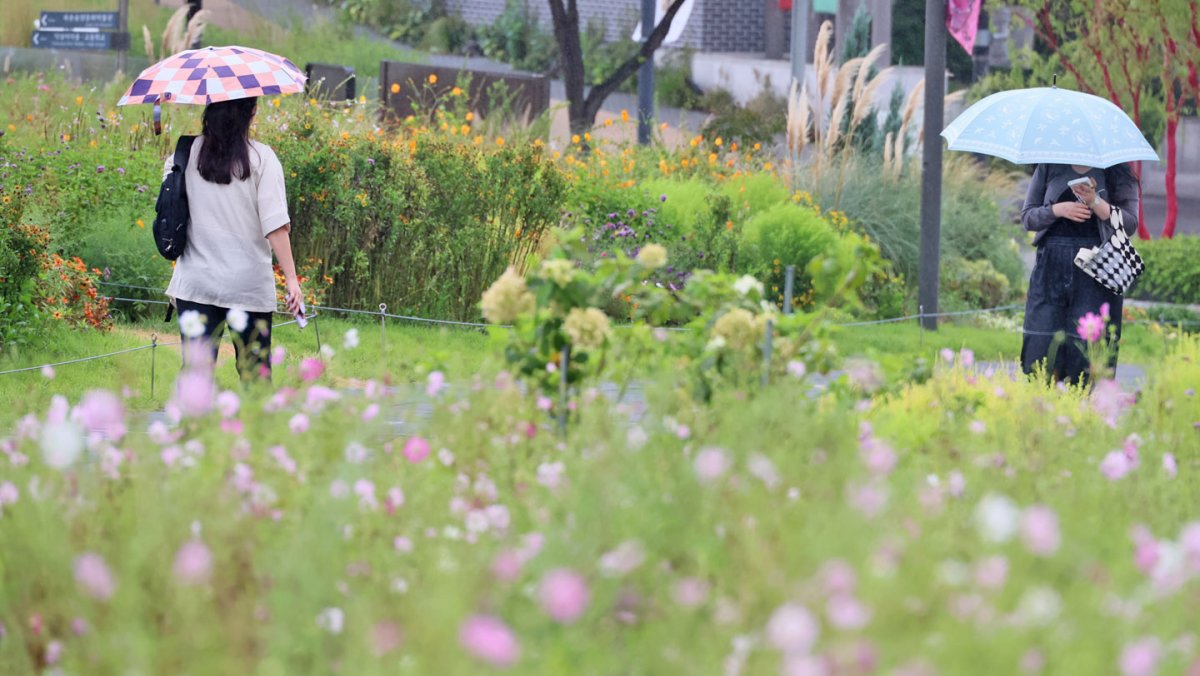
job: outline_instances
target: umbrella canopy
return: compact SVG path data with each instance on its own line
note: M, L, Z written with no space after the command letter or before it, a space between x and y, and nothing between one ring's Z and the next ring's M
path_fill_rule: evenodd
M1054 163L1106 168L1120 163L1143 160L1158 161L1158 156L1126 113L1108 100L1089 94L1049 87L1014 90L993 94L970 106L941 133L951 150L975 152L999 157L1018 164Z
M152 65L140 74L119 101L118 105L167 102L202 105L236 99L302 92L307 76L288 59L253 48L230 46L226 47L209 47L181 52Z

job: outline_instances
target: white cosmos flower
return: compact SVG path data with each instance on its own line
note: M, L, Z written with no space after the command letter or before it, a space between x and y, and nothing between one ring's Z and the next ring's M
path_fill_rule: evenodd
M733 287L740 295L745 296L749 294L751 290L757 290L760 294L764 291L762 283L752 276L748 275L744 275L734 282Z
M1014 536L1018 528L1021 511L1012 500L1002 495L988 494L978 503L975 512L976 525L983 539L996 543L1004 543Z
M179 320L180 330L184 337L189 338L198 338L204 335L205 329L205 320L199 312L193 310L189 310L180 314Z
M82 452L84 447L83 429L75 422L50 423L43 427L40 438L40 443L43 453L43 459L48 466L57 470L62 470L74 464Z
M248 313L243 310L234 308L228 311L226 318L226 322L231 329L239 333L243 332L247 327L249 319Z
M345 349L353 349L359 347L359 334L357 328L350 328L344 335L344 339L343 344Z

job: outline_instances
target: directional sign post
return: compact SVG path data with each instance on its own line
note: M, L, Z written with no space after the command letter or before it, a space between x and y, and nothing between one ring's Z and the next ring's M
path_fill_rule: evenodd
M118 0L118 12L76 11L43 11L31 36L32 47L49 49L103 51L118 50L118 70L124 73L130 44L130 36L128 32L128 0Z
M125 33L69 31L57 31L35 30L32 35L32 43L34 47L40 48L66 50L83 50L102 51L118 49L127 49L129 44L129 34Z
M39 26L43 29L67 29L90 28L105 30L117 30L119 26L119 12L59 12L43 11L40 17Z

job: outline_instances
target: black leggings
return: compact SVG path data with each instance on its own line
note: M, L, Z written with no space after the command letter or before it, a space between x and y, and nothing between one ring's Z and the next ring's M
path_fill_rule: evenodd
M238 373L243 380L270 379L271 373L270 357L272 317L272 312L247 312L248 319L243 330L235 333L234 343ZM180 318L185 312L192 311L199 313L204 323L203 336L192 338L180 334L185 348L183 352L186 367L189 354L195 355L196 350L186 348L197 341L209 342L210 351L204 351L211 355L212 363L216 360L220 343L230 310L226 308L177 299L176 306Z

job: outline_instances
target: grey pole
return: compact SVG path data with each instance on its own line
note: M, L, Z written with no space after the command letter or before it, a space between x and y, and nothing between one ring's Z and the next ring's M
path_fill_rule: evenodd
M128 35L129 0L119 0L118 7L118 31L124 35ZM123 75L127 68L127 58L130 45L126 42L118 51L118 69Z
M638 144L647 145L651 142L651 126L654 113L654 61L652 56L641 65L638 76ZM656 24L655 0L642 0L642 40L647 41Z
M560 435L565 435L567 423L567 411L569 403L568 374L570 349L569 344L560 352L559 371L560 369L559 392L558 426Z
M765 58L772 60L781 59L783 55L783 44L785 37L782 12L779 6L779 0L764 0L765 50Z
M936 331L939 288L942 173L942 144L940 135L944 122L946 46L945 0L926 0L925 40L924 47L925 65L924 128L919 279L919 302L922 308L921 324L924 329Z
M794 289L795 265L788 265L785 270L784 301L783 313L786 315L792 314L793 297Z
M385 303L381 303L378 305L381 318L381 351L386 353L386 312L388 307Z
M793 79L801 84L805 81L806 66L809 56L808 34L809 30L809 16L811 7L810 0L794 0L791 12L791 71Z
M771 364L773 348L773 321L768 319L766 323L763 350L763 363L761 377L761 386L765 388L769 382Z

